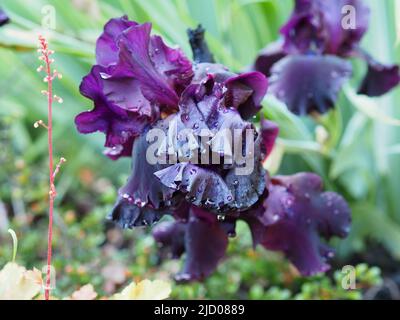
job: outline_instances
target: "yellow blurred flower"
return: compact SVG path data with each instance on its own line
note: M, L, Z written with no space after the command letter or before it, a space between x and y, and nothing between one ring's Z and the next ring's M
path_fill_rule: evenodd
M13 262L8 262L3 268L0 272L0 300L30 300L39 294L42 287L42 276L40 271L36 269L30 270L26 270L26 268L19 265Z
M156 280L152 281L148 280L143 280L138 283L133 282L122 290L121 292L116 294L111 297L111 299L118 300L162 300L168 298L171 292L171 286L169 282L160 280Z

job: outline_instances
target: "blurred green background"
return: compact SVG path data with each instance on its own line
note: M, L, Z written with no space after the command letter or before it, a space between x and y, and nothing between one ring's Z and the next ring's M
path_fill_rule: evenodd
M118 189L124 182L129 171L129 158L114 162L102 155L103 134L79 135L74 127L74 118L79 112L93 108L91 102L79 94L79 83L94 62L94 45L107 19L127 14L131 20L153 22L153 32L162 35L169 45L178 45L191 57L185 29L201 23L207 31L207 41L217 61L238 72L251 64L260 49L279 37L279 28L289 16L293 6L293 0L98 0L44 1L2 0L0 5L11 18L11 23L0 30L0 266L10 259L12 250L7 228L12 227L18 234L20 245L17 260L28 266L43 266L46 251L47 205L47 140L46 131L32 128L35 121L46 118L46 103L40 92L45 86L37 71L36 39L39 33L47 35L50 45L55 51L55 68L63 74L63 79L55 83L55 92L65 100L63 104L54 106L55 157L64 156L68 161L58 177L57 186L58 195L55 228L55 264L58 274L57 290L67 293L90 281L100 292L112 293L130 278L169 278L179 267L179 262L161 262L156 254L156 247L147 229L122 231L104 225L103 219L112 206ZM313 171L322 176L328 189L342 193L351 205L353 217L353 228L347 240L333 243L338 252L333 269L340 270L345 263L366 263L380 268L386 277L399 273L400 247L400 127L399 88L382 97L372 99L355 95L354 90L365 72L365 65L354 61L355 76L342 92L335 111L317 119L299 118L289 113L284 106L272 97L267 97L263 103L265 116L279 123L280 135L270 169L275 173L289 174L301 171ZM280 256L260 249L253 251L247 226L239 225L238 237L231 243L227 260L204 284L174 286L173 298L223 298L298 299L360 298L363 290L345 291L340 287L340 272L304 279ZM400 63L400 0L368 0L371 10L370 28L361 45L381 61ZM362 289L379 283L379 270L362 264L357 269ZM55 15L55 30L42 30L42 24L53 11Z

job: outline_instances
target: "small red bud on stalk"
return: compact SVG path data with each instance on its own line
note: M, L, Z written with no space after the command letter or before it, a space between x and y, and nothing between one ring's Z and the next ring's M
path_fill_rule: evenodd
M51 70L51 64L55 61L50 57L55 52L49 49L47 40L43 36L39 36L39 46L38 50L39 56L39 60L43 62L37 69L38 73L44 71L46 75L43 80L47 85L47 90L42 90L41 93L47 97L48 107L48 115L47 124L45 124L43 120L39 120L34 123L34 127L37 128L40 126L46 129L48 134L48 146L49 168L49 213L48 236L47 267L45 289L45 300L49 300L50 294L50 278L52 254L53 217L54 207L54 201L57 194L54 182L56 176L66 159L61 157L54 170L53 151L52 120L52 111L53 101L57 101L59 104L63 102L62 98L55 95L53 95L53 80L57 78L61 80L62 76L57 70Z

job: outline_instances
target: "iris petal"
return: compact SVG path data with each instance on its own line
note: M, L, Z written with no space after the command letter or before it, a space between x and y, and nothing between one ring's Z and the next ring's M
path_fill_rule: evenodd
M77 116L75 121L79 132L87 133L99 131L106 133L106 154L113 159L131 154L133 140L143 132L145 127L159 119L162 112L177 111L179 95L189 83L193 75L192 66L190 62L179 49L173 49L165 45L161 37L157 36L150 36L151 24L139 24L124 17L112 19L105 25L104 32L97 41L96 52L99 65L95 65L89 74L83 80L80 87L81 93L93 101L95 106L92 111L84 112Z
M191 217L188 224L185 236L185 250L187 254L183 270L175 277L179 281L186 281L201 280L210 275L214 271L218 264L225 254L228 242L227 236L225 232L218 223L210 223L195 217Z
M378 63L374 61L369 61L368 68L366 74L363 79L358 91L359 94L363 94L367 95L371 97L380 96L388 92L395 87L400 83L400 73L398 65L385 65Z
M252 230L254 244L262 244L266 249L283 252L287 257L299 270L304 275L311 275L328 270L327 260L333 256L333 252L320 238L328 240L333 236L346 237L350 227L350 210L344 199L339 195L333 192L323 192L322 181L317 175L310 173L301 173L291 176L279 176L272 178L268 188L269 194L263 204L255 208L245 218Z
M323 113L334 106L339 91L342 85L351 75L352 69L350 63L344 60L334 56L294 55L284 58L274 65L270 82L270 92L285 103L292 112L299 115L303 115L315 111L319 113Z
M305 53L311 50L324 54L330 54L344 57L349 55L353 49L357 46L367 29L369 21L369 8L365 6L361 0L337 0L333 1L317 0L296 0L295 9L287 23L280 29L285 39L284 47L286 52L293 53ZM344 28L344 24L348 19L349 26ZM351 17L355 25L350 25L350 19Z
M121 16L123 17L111 19L105 24L103 32L96 42L96 60L98 64L104 66L108 66L112 64L116 64L118 60L118 54L119 50L117 42L122 32L129 28L129 27L137 25L137 23L129 20L127 16Z
M8 23L10 20L7 14L0 8L0 27Z

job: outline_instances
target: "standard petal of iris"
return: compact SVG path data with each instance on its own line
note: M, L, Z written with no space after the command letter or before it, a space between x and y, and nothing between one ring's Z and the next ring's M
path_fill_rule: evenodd
M287 52L294 53L304 53L310 50L315 50L321 53L342 56L346 56L350 54L353 48L357 46L367 29L369 20L369 8L360 0L337 0L333 1L317 0L296 0L295 9L287 23L280 29L285 39L284 47Z
M226 107L233 107L237 109L243 119L247 119L253 116L259 112L261 108L261 102L267 91L268 82L265 76L259 72L248 72L228 79L225 83L227 90L225 94L225 101Z
M340 58L333 56L296 55L286 57L274 65L270 82L270 92L285 103L292 112L299 115L304 115L313 112L324 113L334 106L339 91L343 83L351 76L352 70L350 63Z
M96 45L96 60L98 64L104 66L108 66L112 64L116 64L118 60L118 54L119 50L117 42L118 39L122 33L124 31L130 27L137 25L137 23L129 20L126 15L119 18L110 19L104 26L104 31L98 39Z
M149 50L151 37L150 39L151 23L145 23L145 24L134 26L130 28L122 34L119 40L119 45L120 49L119 56L119 63L115 71L117 75L131 76L139 81L143 95L151 102L167 106L173 109L177 108L179 98L174 89L173 83L168 78L166 74L159 71L151 59Z
M210 94L204 89L209 88L214 95L219 95L223 100L222 104L226 109L233 108L238 110L242 118L246 120L257 113L261 108L261 102L267 90L268 82L266 78L262 73L256 72L250 72L239 74L235 74L222 65L213 63L201 63L195 66L195 72L192 84L203 85L198 92L202 94Z

